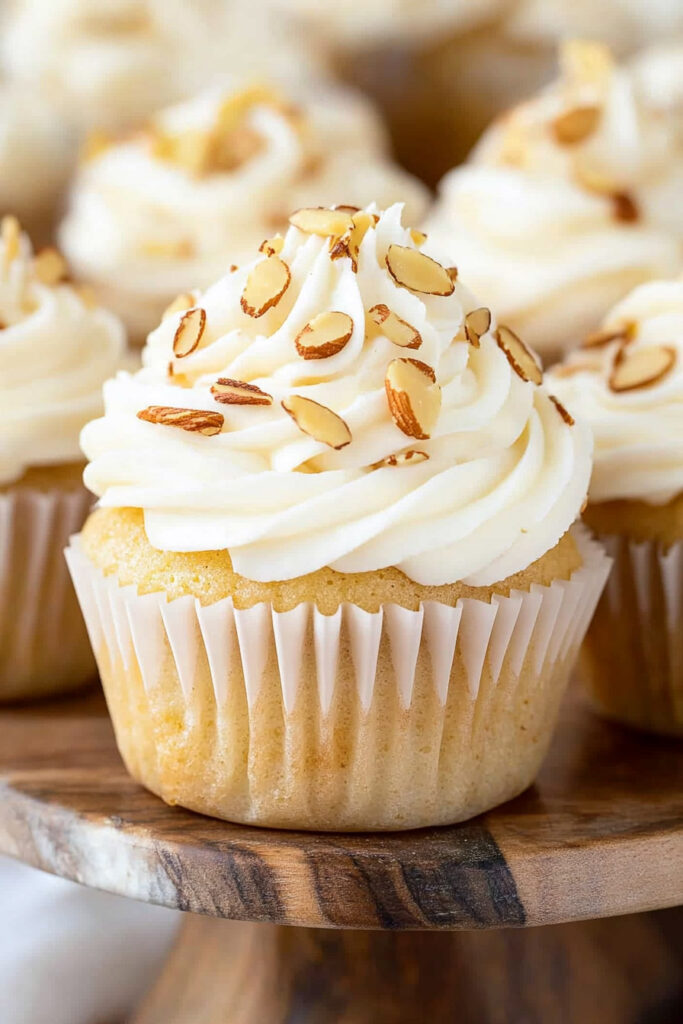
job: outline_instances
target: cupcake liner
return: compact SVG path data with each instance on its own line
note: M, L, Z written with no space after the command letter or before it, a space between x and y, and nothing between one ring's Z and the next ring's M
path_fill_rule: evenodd
M582 657L585 678L591 697L604 713L628 724L666 734L683 735L683 564L683 543L679 542L666 549L654 541L637 542L621 535L604 535L599 538L614 561L614 568L587 635Z
M96 668L76 598L63 557L63 545L86 518L92 499L85 489L55 489L45 492L17 486L0 495L0 700L34 697L73 689L96 677Z
M227 598L205 607L189 596L167 601L164 593L139 595L135 586L121 586L90 563L76 536L66 555L107 692L122 752L132 772L166 799L233 819L286 826L320 828L406 828L466 817L528 786L546 749L568 673L606 579L611 562L581 526L575 533L585 563L569 578L490 600L460 599L455 607L425 601L416 612L388 603L373 614L347 603L328 617L308 603L282 613L263 603L241 611ZM479 744L491 730L490 715L504 716L509 708L514 736L507 734L507 745L525 747L517 764L506 764L503 780L487 776L486 765L464 767L470 733ZM181 764L207 754L213 763L201 794L189 795ZM140 715L145 719L145 767L130 741L130 728L140 729ZM454 771L460 774L458 797L443 795L444 784ZM176 732L170 741L161 718L174 717ZM528 714L530 736L525 744L525 725L517 722ZM239 765L225 764L240 749ZM263 778L261 760L268 763L269 779Z

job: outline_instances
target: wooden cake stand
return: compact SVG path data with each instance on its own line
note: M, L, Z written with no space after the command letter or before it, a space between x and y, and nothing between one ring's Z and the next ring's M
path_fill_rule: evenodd
M593 717L575 696L565 706L560 729L537 784L514 801L461 826L390 835L330 835L272 831L227 824L167 806L129 779L118 756L102 697L96 694L0 711L0 849L38 867L91 886L189 912L164 971L134 1019L136 1024L381 1024L453 1021L480 1024L663 1024L679 1020L683 998L683 921L678 910L642 913L683 904L683 745L631 733Z

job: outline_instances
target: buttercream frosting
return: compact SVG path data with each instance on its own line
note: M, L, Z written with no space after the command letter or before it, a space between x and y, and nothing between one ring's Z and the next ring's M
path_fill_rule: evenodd
M84 479L106 507L142 507L148 539L159 550L229 549L236 572L259 581L287 579L328 566L343 572L363 572L396 565L417 582L432 585L460 581L483 586L523 569L555 545L577 516L589 483L592 442L587 428L566 418L544 388L521 376L494 337L495 321L470 343L463 332L464 317L478 305L467 290L443 269L451 265L448 252L431 251L440 257L436 295L400 285L409 269L390 261L422 247L422 239L402 226L400 205L368 219L355 261L325 237L291 226L277 256L262 255L222 278L196 299L195 314L170 314L149 337L138 374L121 373L105 385L105 415L84 428L81 446L90 461ZM320 358L302 358L307 325L329 311L347 324L344 343ZM290 275L280 298L260 316L252 284L269 258L283 261ZM416 374L430 395L414 398L417 431L401 403L393 404L390 365ZM335 449L303 420L289 414L303 398L324 406L336 421ZM258 404L225 404L214 397L218 379L251 385ZM401 348L391 340L389 313L403 320L414 348ZM201 338L188 355L175 356L182 322L189 328ZM282 289L281 266L268 264L270 288ZM404 363L416 357L420 364L414 371Z
M124 328L112 314L94 306L73 286L66 283L46 284L42 279L27 236L11 229L17 223L6 217L0 242L0 406L2 413L0 432L0 486L19 478L28 467L80 461L79 434L84 424L102 410L101 384L120 366L125 344Z

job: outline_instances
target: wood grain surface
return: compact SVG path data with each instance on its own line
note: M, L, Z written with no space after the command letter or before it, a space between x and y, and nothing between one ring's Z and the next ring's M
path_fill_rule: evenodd
M474 929L543 924L621 914L683 904L683 745L630 732L597 719L573 696L563 710L561 728L536 785L515 800L465 825L392 835L321 835L258 829L228 824L166 806L129 779L117 753L102 696L94 694L62 701L3 709L0 713L0 850L42 868L98 888L202 914L239 920L322 927L377 929Z

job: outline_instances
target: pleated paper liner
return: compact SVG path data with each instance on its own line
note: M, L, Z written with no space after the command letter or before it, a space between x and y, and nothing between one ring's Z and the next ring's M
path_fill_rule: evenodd
M347 603L327 617L307 603L281 614L265 603L239 611L228 598L204 607L190 595L168 601L163 593L139 595L135 586L121 586L90 563L76 537L66 554L96 655L122 755L132 775L167 801L230 820L280 827L338 830L392 830L461 821L519 793L532 782L547 748L567 679L611 565L603 551L580 526L575 532L585 564L569 578L490 600L460 599L455 608L427 601L415 612L387 603L375 615Z
M43 491L17 486L0 495L0 701L38 697L72 690L96 679L96 666L63 554L64 545L85 520L93 499L84 488Z
M614 561L614 568L587 635L582 655L583 675L591 697L598 709L608 716L633 726L658 733L683 736L683 544L678 543L665 550L655 542L635 542L623 536L612 535L600 537Z

